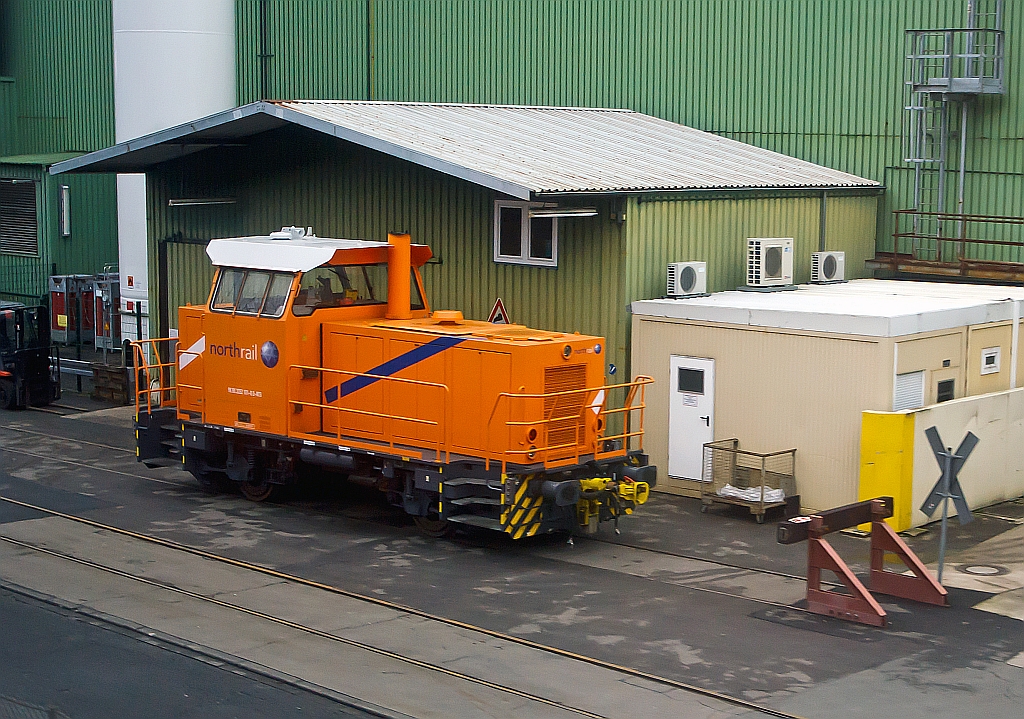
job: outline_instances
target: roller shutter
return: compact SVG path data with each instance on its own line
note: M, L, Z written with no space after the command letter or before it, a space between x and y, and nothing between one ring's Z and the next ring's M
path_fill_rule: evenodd
M900 411L920 408L924 405L925 371L917 371L895 375L893 411Z
M38 255L38 236L36 202L36 182L29 181L0 180L0 253L26 255Z

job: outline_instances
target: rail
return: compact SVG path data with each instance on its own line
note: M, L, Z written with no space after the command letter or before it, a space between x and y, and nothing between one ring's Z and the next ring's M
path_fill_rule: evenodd
M924 212L908 209L894 211L893 255L907 257L914 261L950 267L964 267L968 265L1020 265L1024 259L1024 217L979 215L937 212ZM879 253L881 259L886 253Z
M309 407L335 412L337 416L335 438L339 443L352 444L352 434L342 435L342 413L384 420L383 432L379 433L349 428L349 433L355 432L357 436L387 445L389 449L403 451L401 447L415 447L434 450L439 461L443 455L446 463L450 461L451 445L449 417L450 403L450 390L446 384L368 373L304 365L290 365L288 369L289 375L298 369L303 380L319 379L326 375L338 375L354 378L365 378L373 382L382 381L389 383L440 390L443 398L440 412L443 422L434 420L397 414L391 412L392 392L384 392L385 402L384 412L292 398L292 381L287 381L286 402L292 410L287 414L286 435L319 441L323 441L324 435L293 429L293 418L302 413L293 409ZM401 443L396 443L395 425L398 421L438 428L437 439L432 442L401 436ZM322 395L322 390L317 386L318 398ZM324 424L321 420L319 432L323 432Z
M548 393L499 393L487 422L486 444L487 454L485 465L489 470L491 461L500 461L503 474L510 460L521 458L520 464L542 463L545 469L578 464L582 455L592 454L595 460L613 457L625 457L635 437L638 449L642 449L646 386L654 382L650 376L638 376L633 382ZM513 401L528 402L532 400L534 404L547 400L554 400L542 419L507 419L503 424L505 428L527 428L525 436L531 445L523 449L507 449L495 455L491 450L491 429L495 422L495 416L504 400L507 404L509 417L513 416L512 405ZM552 428L572 422L574 441L550 444ZM567 402L577 411L555 416L559 406L558 398L582 396L582 402ZM612 390L626 389L626 395L622 407L608 409L607 404ZM623 429L620 433L606 435L607 418L621 416ZM593 431L594 439L588 445L586 438L588 429L587 412L594 413ZM637 427L631 430L633 412L638 412ZM538 445L532 443L543 438L546 443ZM544 432L536 431L539 426Z
M177 407L176 375L177 365L177 354L175 346L178 342L178 338L157 338L131 341L133 356L133 368L135 383L135 404L137 412L145 409L148 415L155 408ZM164 361L169 356L175 356L175 361Z

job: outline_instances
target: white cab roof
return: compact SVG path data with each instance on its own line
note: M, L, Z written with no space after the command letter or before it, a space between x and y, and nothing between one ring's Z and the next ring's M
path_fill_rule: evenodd
M387 247L388 243L375 241L321 238L312 235L293 238L284 238L273 236L253 236L212 240L206 249L213 265L294 272L305 272L330 261L337 250Z
M868 279L859 279L845 283L825 285L800 285L796 290L773 292L726 291L703 297L633 301L632 312L636 316L769 328L778 328L875 337L896 337L972 325L1011 320L1024 314L1024 288L999 285L979 285Z

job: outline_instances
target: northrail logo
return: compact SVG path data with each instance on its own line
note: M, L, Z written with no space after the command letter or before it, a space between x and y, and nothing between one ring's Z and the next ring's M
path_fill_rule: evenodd
M232 358L239 358L250 361L255 361L258 355L257 347L255 344L250 347L239 347L235 342L230 345L225 345L209 344L209 352L211 355L224 356Z
M207 344L205 334L187 349L182 351L179 358L179 369L183 369L197 359L205 352L213 356L233 358L245 361L255 361L259 358L265 366L269 368L275 367L279 359L279 351L277 345L271 341L266 341L260 348L255 344L248 347L240 347L234 341L230 344Z

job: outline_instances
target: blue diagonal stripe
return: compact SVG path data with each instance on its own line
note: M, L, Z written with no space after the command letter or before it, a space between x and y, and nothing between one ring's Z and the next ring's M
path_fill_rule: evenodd
M366 374L379 376L357 376L343 382L339 385L325 390L324 395L327 404L333 403L340 397L347 396L384 378L408 368L441 352L459 344L468 338L443 336L413 349L378 366L367 371Z

